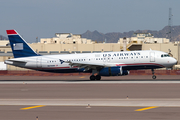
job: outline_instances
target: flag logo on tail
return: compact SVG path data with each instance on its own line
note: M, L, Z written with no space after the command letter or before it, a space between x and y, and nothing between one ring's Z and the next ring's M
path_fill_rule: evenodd
M13 50L23 50L23 43L16 43L14 44L13 45Z

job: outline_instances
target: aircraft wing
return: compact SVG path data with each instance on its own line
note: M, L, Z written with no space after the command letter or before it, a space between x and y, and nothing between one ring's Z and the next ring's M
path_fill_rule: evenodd
M79 62L65 61L65 63L69 63L69 64L71 67L76 66L80 68L78 69L85 68L85 70L96 69L101 69L105 67L109 67L116 66L115 64L108 63L110 64L98 63L99 64L95 63L91 63L85 62L81 63Z

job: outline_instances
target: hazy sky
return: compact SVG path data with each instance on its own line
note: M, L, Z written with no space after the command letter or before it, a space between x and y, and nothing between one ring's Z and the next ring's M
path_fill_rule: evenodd
M23 38L29 42L36 42L36 37L41 38L49 38L54 37L55 33L65 33L82 34L88 30L92 31L96 30L103 33L114 32L127 32L133 30L160 30L168 24L169 8L172 7L173 21L173 25L180 25L180 0L0 0L0 34L7 37L5 30L10 29L16 29L23 37Z

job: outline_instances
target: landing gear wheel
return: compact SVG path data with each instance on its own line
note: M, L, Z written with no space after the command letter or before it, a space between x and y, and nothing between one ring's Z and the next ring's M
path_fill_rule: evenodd
M96 80L101 80L101 76L99 75L97 75L95 76Z
M156 79L156 76L154 75L151 77L154 79Z
M90 78L90 80L95 80L97 78L93 75L91 75Z
M155 79L156 79L156 75L155 77L154 72L155 74L154 69L151 70L153 75L152 78Z

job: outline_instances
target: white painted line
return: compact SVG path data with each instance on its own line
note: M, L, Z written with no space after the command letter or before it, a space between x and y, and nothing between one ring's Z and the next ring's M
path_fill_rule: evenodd
M1 82L0 83L1 84L133 84L131 83L136 84L176 84L178 83L179 85L180 81L3 81Z
M86 106L86 108L88 104L91 106L124 106L141 107L155 106L160 107L180 107L180 99L144 99L131 99L133 100L127 99L129 100L123 99L0 99L0 105L23 105L34 106L39 105L56 106Z

